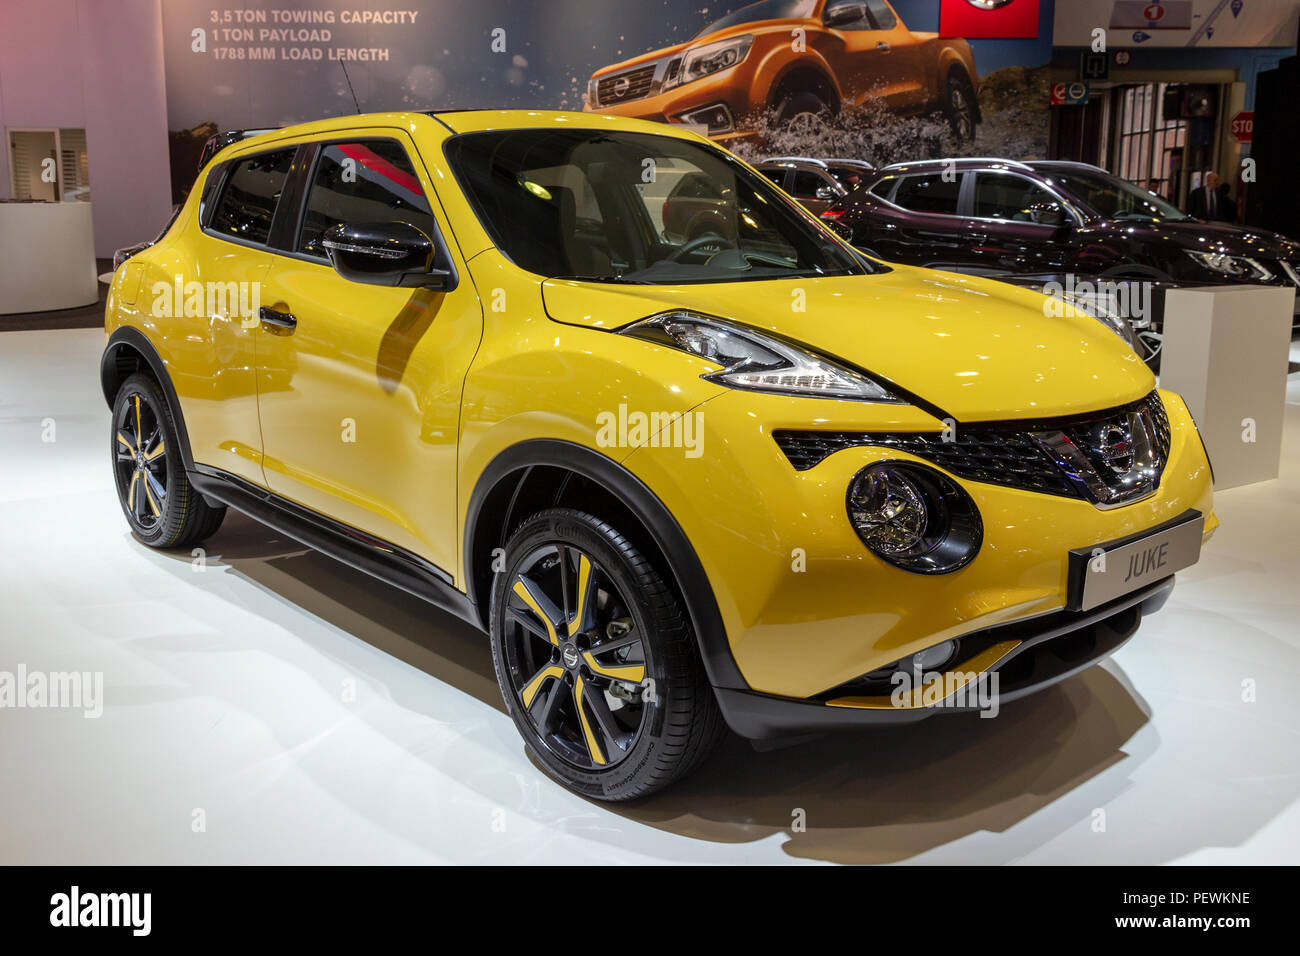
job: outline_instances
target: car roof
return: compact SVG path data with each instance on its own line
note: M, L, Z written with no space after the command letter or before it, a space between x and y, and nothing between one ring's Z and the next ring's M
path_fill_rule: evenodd
M1011 159L991 157L954 157L949 158L914 160L893 163L879 169L878 171L895 173L913 171L922 172L934 169L942 169L951 167L964 168L1006 168L1032 172L1033 167L1027 163Z
M769 164L778 164L793 165L800 164L809 165L821 168L825 168L827 164L826 161L816 158L796 156L778 156L776 157L768 157L764 159L756 165Z
M703 141L704 137L688 129L671 124L583 112L514 109L476 109L350 114L284 127L242 140L228 148L243 153L284 140L305 136L325 135L362 127L398 127L413 131L433 121L454 134L492 130L561 128L622 130Z
M1045 161L1033 161L1028 164L1033 168L1039 170L1070 169L1076 169L1097 172L1108 172L1104 169L1096 165L1077 161L1059 160L1047 160Z
M698 140L705 139L697 133L680 125L588 112L514 109L467 109L434 111L427 113L454 133L509 129L573 128L622 130Z

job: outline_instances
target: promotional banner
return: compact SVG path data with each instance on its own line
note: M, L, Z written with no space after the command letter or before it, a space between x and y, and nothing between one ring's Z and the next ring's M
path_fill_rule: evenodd
M848 155L878 163L971 151L1025 158L1046 152L1048 94L1045 70L1052 49L1037 0L1018 0L989 9L961 0L963 17L955 19L946 0L780 0L701 6L697 0L591 3L579 0L398 3L286 0L225 5L200 0L173 0L163 6L166 78L175 193L188 189L204 140L219 130L277 127L348 112L496 107L590 110L693 126L744 154ZM949 28L954 23L972 31L971 41Z

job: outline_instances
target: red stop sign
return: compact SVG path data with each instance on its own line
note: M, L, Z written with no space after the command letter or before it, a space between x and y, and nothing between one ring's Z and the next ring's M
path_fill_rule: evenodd
M1230 123L1230 131L1239 143L1252 143L1253 136L1254 111L1241 111L1233 117Z

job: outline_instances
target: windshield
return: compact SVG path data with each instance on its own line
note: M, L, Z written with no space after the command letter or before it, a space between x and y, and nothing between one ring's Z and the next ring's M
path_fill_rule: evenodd
M518 266L543 277L654 284L672 284L859 274L875 271L868 261L839 242L805 212L785 198L770 183L716 148L679 138L651 134L562 129L533 129L462 134L449 140L445 151L454 173L494 244Z
M698 33L695 38L702 37L720 30L740 24L771 20L807 18L811 17L816 5L816 0L763 0L741 8L711 23Z
M1044 173L1050 183L1056 184L1081 203L1087 206L1106 219L1122 221L1180 221L1192 218L1157 196L1116 176L1100 171L1063 170L1044 168L1039 171Z

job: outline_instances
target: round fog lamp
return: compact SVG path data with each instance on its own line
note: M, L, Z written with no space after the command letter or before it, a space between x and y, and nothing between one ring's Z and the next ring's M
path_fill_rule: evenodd
M959 570L972 560L982 544L982 524L974 501L955 481L936 469L913 462L883 461L865 467L852 478L847 495L848 516L862 542L877 556L900 569L926 574L941 574Z
M915 670L928 671L936 670L949 662L956 650L955 641L949 640L929 648L920 651L913 655L912 662Z
M849 506L851 517L860 537L876 553L884 555L899 555L909 553L921 543L928 521L926 503L919 489L898 470L882 469L866 469L860 474L850 490Z

